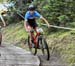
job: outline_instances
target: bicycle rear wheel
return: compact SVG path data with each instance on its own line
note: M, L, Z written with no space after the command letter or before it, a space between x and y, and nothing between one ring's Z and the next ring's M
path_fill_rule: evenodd
M40 38L42 39L39 39L39 46L42 51L43 55L45 59L49 60L50 56L49 50L46 40L44 38Z
M37 51L37 49L35 45L32 41L29 35L28 38L28 43L29 49L33 55L36 55Z

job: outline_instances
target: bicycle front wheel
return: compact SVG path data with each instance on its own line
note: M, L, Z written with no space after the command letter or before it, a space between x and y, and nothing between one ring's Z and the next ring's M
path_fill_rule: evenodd
M46 41L45 38L41 38L43 39L39 39L39 46L42 51L43 55L44 58L48 60L49 60L50 56L49 49Z
M36 55L37 51L37 49L35 45L32 41L29 35L28 38L28 43L29 49L33 55Z

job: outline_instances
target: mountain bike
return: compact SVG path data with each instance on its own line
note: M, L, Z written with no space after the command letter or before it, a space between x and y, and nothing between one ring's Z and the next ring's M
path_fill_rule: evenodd
M45 38L43 33L43 29L42 28L38 28L37 31L36 36L33 28L30 32L31 34L31 36L28 35L28 44L29 50L30 50L32 54L36 55L37 54L37 50L40 49L41 49L43 54L46 58L48 61L50 57L50 55L49 50L46 39ZM33 35L33 36L32 37L32 35Z

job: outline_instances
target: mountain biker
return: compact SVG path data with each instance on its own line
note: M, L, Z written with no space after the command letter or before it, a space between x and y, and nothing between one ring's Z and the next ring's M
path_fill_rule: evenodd
M24 26L26 30L26 31L30 32L30 31L32 28L35 29L36 33L37 31L36 30L38 26L36 20L36 18L39 18L43 20L44 22L45 20L45 22L48 26L49 27L50 26L47 20L39 13L35 10L37 8L33 5L30 5L28 8L28 10L25 15L25 19Z
M25 19L24 26L26 30L29 34L30 37L34 37L34 33L31 33L32 27L34 29L37 34L38 32L37 33L38 26L36 20L36 18L39 18L43 20L48 26L49 27L50 26L47 20L39 13L35 10L37 8L33 5L30 5L28 8L28 10L25 15ZM31 39L32 41L32 38Z

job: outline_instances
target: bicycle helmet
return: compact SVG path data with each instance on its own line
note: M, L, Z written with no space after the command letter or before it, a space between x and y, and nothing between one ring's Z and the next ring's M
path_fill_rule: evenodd
M37 8L33 5L30 5L28 8L29 11L32 11L36 9Z

